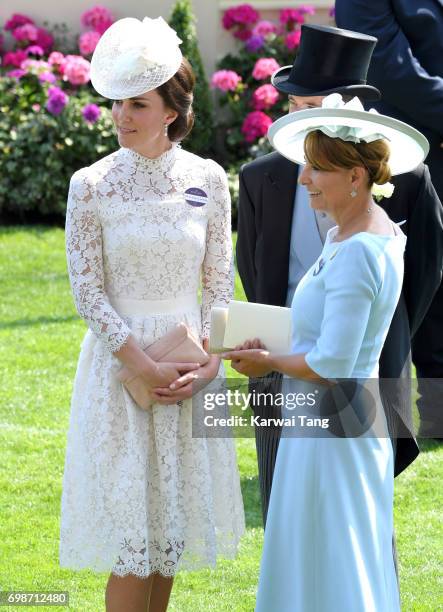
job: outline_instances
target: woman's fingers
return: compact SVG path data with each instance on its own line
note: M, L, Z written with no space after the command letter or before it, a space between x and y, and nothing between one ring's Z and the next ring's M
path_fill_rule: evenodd
M193 371L182 376L172 383L169 387L171 390L175 390L193 381L198 378L197 374Z
M164 404L164 405L173 404L181 400L185 399L189 399L192 395L193 390L191 381L188 384L181 387L175 391L171 391L170 389L160 388L153 390L152 395L153 400L157 403Z
M172 363L171 365L181 373L184 373L190 371L195 370L201 367L199 363Z

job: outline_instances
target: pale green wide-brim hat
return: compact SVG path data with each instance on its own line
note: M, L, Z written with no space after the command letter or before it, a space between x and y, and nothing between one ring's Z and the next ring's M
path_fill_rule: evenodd
M269 127L268 138L274 149L290 160L298 164L305 164L304 141L309 132L319 130L330 137L352 142L371 142L378 139L384 139L388 141L390 152L389 165L393 176L414 170L426 157L429 151L429 142L421 132L401 121L378 113L373 109L366 112L357 97L345 104L339 94L333 94L324 98L322 107L293 112L278 119Z

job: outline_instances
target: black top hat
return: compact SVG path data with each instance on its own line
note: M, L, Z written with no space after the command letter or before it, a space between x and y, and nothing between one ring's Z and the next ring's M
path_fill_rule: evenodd
M373 50L378 40L374 37L347 30L326 26L306 24L301 27L302 33L299 49L293 66L285 66L275 72L271 79L272 84L283 93L301 96L308 96L327 95L334 92L357 97L368 100L380 100L380 91L374 87L366 84L367 73Z

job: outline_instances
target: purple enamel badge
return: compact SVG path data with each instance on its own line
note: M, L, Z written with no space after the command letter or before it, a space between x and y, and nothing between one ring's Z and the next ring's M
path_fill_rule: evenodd
M208 202L208 197L205 191L199 188L194 188L194 187L186 190L184 194L185 196L185 201L189 204L193 206L200 207L204 205Z

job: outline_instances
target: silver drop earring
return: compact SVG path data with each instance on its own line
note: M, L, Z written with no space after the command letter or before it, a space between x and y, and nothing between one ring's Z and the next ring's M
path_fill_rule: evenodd
M167 123L165 123L164 126L164 134L167 138L168 134L168 127L169 127Z
M354 198L357 196L357 191L354 187L350 193L350 195L353 199Z

